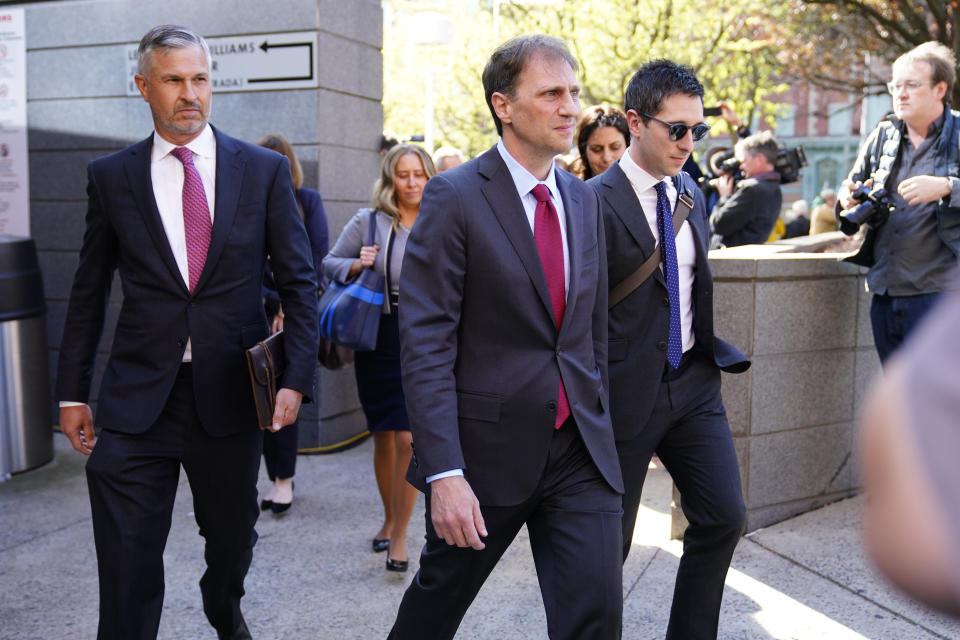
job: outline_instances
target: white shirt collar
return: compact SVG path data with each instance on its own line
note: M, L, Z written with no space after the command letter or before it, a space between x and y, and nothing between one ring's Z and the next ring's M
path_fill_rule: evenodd
M191 150L196 155L207 158L215 158L216 154L216 139L211 127L208 122L198 136L185 145L176 145L166 140L155 131L153 138L153 145L151 153L151 161L157 161L167 156L172 150L178 146L185 146Z
M620 166L630 182L639 194L654 187L658 180L637 164L632 158L628 147L627 152L622 155L619 161ZM668 190L671 185L672 181L666 180Z
M514 158L506 148L501 137L497 144L497 148L508 169L519 194L522 197L528 194L540 181ZM546 179L541 182L546 185L550 191L552 198L559 199L560 195L557 187L554 162L552 162Z

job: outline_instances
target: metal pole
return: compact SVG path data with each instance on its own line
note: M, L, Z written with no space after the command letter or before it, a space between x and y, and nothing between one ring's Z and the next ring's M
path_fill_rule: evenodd
M433 132L434 116L434 71L432 67L428 66L425 72L425 101L424 124L424 147L429 154L432 154L434 150L434 136Z

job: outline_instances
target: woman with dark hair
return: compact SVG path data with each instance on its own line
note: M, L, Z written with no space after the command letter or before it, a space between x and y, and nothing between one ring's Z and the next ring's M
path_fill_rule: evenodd
M293 498L293 482L298 444L298 422L294 423L277 432L264 431L263 455L269 479L274 483L261 501L261 510L270 510L275 514L283 513L291 507ZM269 134L256 141L258 145L279 152L288 158L297 203L308 234L318 282L321 278L321 262L328 249L329 243L328 227L321 197L317 191L303 187L303 171L290 143L283 135ZM263 294L266 309L273 333L283 328L283 314L272 273L268 266L264 275Z
M387 289L382 312L376 350L355 353L355 371L359 396L374 442L374 471L384 510L384 523L372 541L373 552L388 551L386 570L402 572L407 570L406 532L418 491L406 481L405 476L412 455L411 434L401 383L399 331L397 318L401 269L407 239L419 212L421 195L426 182L436 173L430 156L419 145L399 144L390 149L383 158L380 176L374 187L372 209L363 208L348 222L333 248L323 261L323 272L329 278L345 283L354 278L366 267L385 275ZM374 245L366 245L372 215L375 222Z
M576 137L582 168L582 179L586 180L602 173L621 157L629 145L630 137L626 116L617 108L609 106L595 106L585 110L580 120Z

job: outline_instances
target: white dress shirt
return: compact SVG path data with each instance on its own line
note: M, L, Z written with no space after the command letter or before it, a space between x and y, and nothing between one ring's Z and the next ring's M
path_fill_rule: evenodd
M676 243L678 267L680 314L682 349L685 353L694 346L692 297L695 273L696 249L692 229L686 219L676 237ZM660 243L657 219L657 210L656 205L657 197L654 186L659 181L634 162L628 150L619 161L620 168L624 171L638 199L656 243ZM663 179L669 204L674 211L678 195L672 179Z
M535 213L537 201L531 192L536 185L541 183L547 186L559 219L563 248L564 273L565 281L565 293L569 294L569 251L564 206L556 182L555 166L552 162L546 180L540 181L516 160L512 157L501 139L497 144L497 148L509 171L521 200L532 234L535 227ZM446 477L463 475L463 469L455 469L431 475L426 478L427 483Z
M168 241L184 282L189 287L189 275L182 204L182 194L184 178L184 168L182 162L170 153L176 146L154 132L151 154L151 178L155 200ZM216 141L211 127L208 123L203 131L193 140L185 146L193 152L194 162L203 184L212 222L214 211L216 160ZM183 357L184 363L192 360L191 342L188 338ZM82 405L86 403L72 401L60 401L59 406L64 407Z
M155 132L151 156L151 176L155 200L170 247L185 284L189 285L189 277L182 202L182 195L184 179L184 165L171 152L176 146ZM185 146L192 151L194 163L202 181L212 223L214 212L216 161L216 140L209 123L200 134ZM184 362L191 361L193 355L189 336L183 358Z
M535 213L537 201L532 192L533 188L542 183L549 189L551 199L557 212L560 226L563 248L565 287L565 292L569 294L569 252L564 205L557 186L555 166L552 162L546 180L540 181L516 160L512 157L501 139L498 143L497 148L509 171L518 192L532 232L535 228Z

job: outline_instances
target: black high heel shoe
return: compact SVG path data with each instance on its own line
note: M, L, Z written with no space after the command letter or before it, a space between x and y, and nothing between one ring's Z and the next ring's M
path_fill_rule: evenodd
M263 499L260 504L260 507L261 511L266 511L271 509L273 505L272 501L267 499Z
M374 538L372 541L372 550L377 553L385 551L389 548L390 539L380 539Z
M291 502L287 503L279 503L275 501L272 502L270 507L271 511L275 514L280 514L286 512L292 505L292 495L291 498ZM291 494L295 488L295 483L291 483Z
M386 564L385 567L387 571L396 572L406 572L408 568L409 562L405 560L402 561L393 559L388 557L386 560Z

